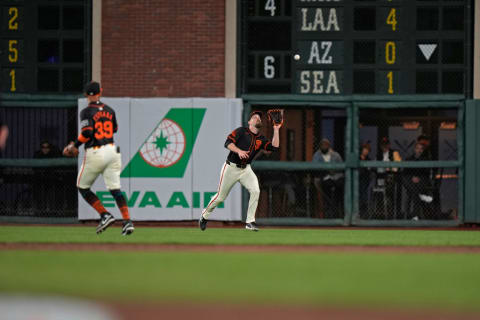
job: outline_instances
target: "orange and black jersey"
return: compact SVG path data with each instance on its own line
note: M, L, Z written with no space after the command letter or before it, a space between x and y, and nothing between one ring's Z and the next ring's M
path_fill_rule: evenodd
M229 144L233 143L240 149L245 151L249 151L249 157L246 159L240 159L237 153L231 151L228 155L227 160L234 163L243 165L251 163L255 156L260 150L273 151L277 151L279 148L273 146L270 140L269 140L264 136L259 133L255 134L247 128L243 127L239 127L230 133L227 138L225 144L226 149Z
M114 110L108 106L99 101L91 103L80 112L80 133L76 145L77 147L83 143L85 143L85 149L110 144L114 142L113 135L117 132L118 126Z

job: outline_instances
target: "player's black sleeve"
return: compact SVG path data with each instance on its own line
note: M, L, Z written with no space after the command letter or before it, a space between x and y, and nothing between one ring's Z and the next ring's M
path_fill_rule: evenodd
M271 142L271 141L264 137L262 137L262 144L261 148L266 151L278 151L279 149L279 147L274 147Z
M87 108L83 110L82 110L80 114L80 132L78 136L77 141L75 141L75 147L79 148L78 147L92 138L94 133L94 124L93 119L89 113Z
M224 145L225 147L226 148L227 148L229 144L233 143L236 144L241 135L244 133L244 129L243 127L239 127L230 133L227 138Z
M92 136L94 132L94 124L93 119L90 115L87 109L82 110L82 111L80 115L80 134L84 136L85 138L90 139Z

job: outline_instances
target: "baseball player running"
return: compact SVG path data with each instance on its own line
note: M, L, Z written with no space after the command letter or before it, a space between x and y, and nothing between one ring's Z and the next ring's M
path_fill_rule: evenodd
M104 179L105 184L116 201L123 218L123 222L122 235L129 235L134 232L134 227L131 221L126 201L120 190L121 157L119 148L114 145L113 135L117 132L118 127L115 112L112 108L104 104L99 100L102 90L98 82L91 82L86 85L85 92L89 105L80 112L80 123L81 131L76 142L72 142L64 148L64 155L69 156L74 156L78 155L78 148L85 143L85 156L77 180L77 188L82 196L101 216L100 222L96 229L98 235L115 222L114 218L104 207L98 198L90 189L91 186L99 175L102 174Z
M248 127L240 127L234 130L227 138L225 143L225 147L230 150L226 162L223 166L221 173L219 185L217 192L208 205L203 211L199 220L199 226L202 231L206 229L209 216L219 203L225 200L234 184L239 181L250 193L246 222L246 229L255 231L259 230L255 222L255 213L257 208L260 192L258 180L250 165L255 156L260 150L273 151L277 151L279 147L279 131L281 124L273 126L274 130L272 141L270 141L264 136L259 133L262 126L262 112L258 111L254 111L250 115L248 123Z

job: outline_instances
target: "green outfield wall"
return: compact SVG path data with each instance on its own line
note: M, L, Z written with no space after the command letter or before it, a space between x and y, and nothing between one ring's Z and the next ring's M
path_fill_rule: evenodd
M465 104L465 186L465 206L464 223L480 223L480 100L468 100Z
M310 205L311 214L283 216L258 216L259 223L274 225L317 225L392 226L454 226L469 223L480 223L479 201L480 197L480 144L478 124L480 120L480 100L467 100L462 95L431 95L397 96L362 95L356 96L326 97L295 95L244 95L244 123L253 108L285 108L288 114L289 110L306 109L315 111L322 109L339 110L345 114L345 125L342 137L344 142L344 162L336 164L316 163L306 159L302 161L266 160L256 160L252 166L257 173L267 172L274 175L280 173L293 173L298 174L313 173L324 170L343 170L345 178L345 186L343 198L343 217L327 219L315 217L314 200ZM456 157L452 160L435 160L412 163L407 161L395 164L376 161L359 161L359 147L361 143L359 129L361 115L366 109L383 110L410 110L415 115L415 110L441 113L445 110L455 110L456 128ZM359 204L361 190L359 186L359 171L363 168L399 168L442 168L446 171L453 172L456 183L454 192L450 192L446 197L455 198L455 219L421 219L417 221L408 219L362 219ZM76 107L77 96L59 97L61 96L0 95L0 107L7 108L55 109L60 108L68 109ZM23 172L37 168L54 168L74 167L75 161L68 159L46 159L8 158L2 157L0 161L0 167L12 177L18 171L20 177ZM30 216L24 212L16 216L8 215L0 216L0 221L30 221L41 222L38 217ZM59 209L56 214L44 217L49 221L65 218L62 214L64 209ZM248 193L243 192L242 203L244 216L248 203ZM24 207L25 201L21 196L16 203L20 211ZM286 122L290 121L287 114Z

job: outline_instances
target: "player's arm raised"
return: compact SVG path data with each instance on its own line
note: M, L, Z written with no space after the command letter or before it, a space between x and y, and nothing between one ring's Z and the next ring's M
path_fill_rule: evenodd
M272 146L276 148L279 148L279 130L282 126L284 121L284 110L282 109L269 109L267 113L268 118L271 122L273 126L274 132L272 140Z
M279 140L279 131L281 126L273 126L274 131L272 141L272 146L276 148L279 148L280 143Z

